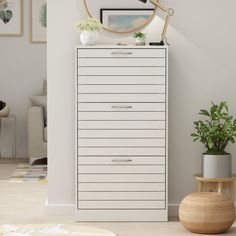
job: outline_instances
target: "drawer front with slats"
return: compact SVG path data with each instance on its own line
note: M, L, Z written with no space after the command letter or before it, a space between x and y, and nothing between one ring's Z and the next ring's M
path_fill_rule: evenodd
M112 166L103 165L99 166L95 165L88 165L90 166L84 165L80 165L78 166L78 170L80 174L103 174L101 173L108 174L123 173L130 174L134 173L143 174L149 174L153 173L164 174L165 172L165 166L163 165L124 165L117 165L119 164Z
M100 174L79 174L78 177L78 181L81 183L86 183L103 182L101 183L108 182L114 183L117 182L121 182L136 183L134 182L143 183L149 183L154 182L152 183L164 182L165 180L165 174L141 174L143 175L137 174L123 174L125 173L119 174L102 174L98 173Z
M104 67L110 67L114 66L121 67L145 67L143 66L151 67L162 66L164 67L166 62L165 59L166 58L156 58L154 61L153 58L134 58L136 59L130 58L116 58L112 57L114 58L100 58L99 60L96 58L82 58L79 60L78 61L78 67L91 67L91 65L94 66L99 67L97 66Z
M135 219L142 221L150 219L159 220L167 219L167 156L168 150L167 139L167 92L168 88L167 77L167 49L163 47L116 47L112 48L92 47L78 47L77 52L77 65L76 98L77 134L76 138L77 168L77 204L78 220L100 220L94 215L99 214L102 220L110 221L112 212L112 220L123 221ZM141 213L147 214L146 219ZM139 211L141 217L136 217Z
M126 93L130 94L135 93L133 94L146 93L165 93L165 85L81 85L79 86L78 87L78 93L93 94L93 93L97 94L112 93L116 94L123 93L125 94Z
M140 192L155 191L153 192L160 191L165 191L165 183L79 183L78 191L85 192L108 192L106 191L115 192L119 192L123 191L125 192L136 191Z
M165 72L165 67L133 67L135 68L129 67L123 67L122 69L118 67L109 67L105 68L101 67L89 67L91 68L85 67L79 67L78 69L78 73L82 76L90 76L99 75L103 76L116 75L120 76L127 75L134 75L138 76L142 75L149 76L161 76L165 75L166 71Z
M79 116L81 120L163 120L161 121L165 120L165 112L123 112L118 111L114 112L78 112L78 118Z
M78 81L77 81L79 85L115 85L126 85L124 84L131 85L161 85L165 84L165 76L140 76L116 76L118 75L112 76L97 76L99 75L91 76L85 76L79 75L78 77Z
M162 192L92 192L94 193L88 192L79 192L79 199L81 200L88 201L95 200L93 201L104 200L122 200L131 201L140 200L138 201L144 200L148 201L149 200L165 200L165 193L164 191Z
M136 166L137 165L165 165L165 156L141 156L143 157L135 156L127 156L127 155L120 157L108 156L84 157L80 157L78 161L78 165L110 165L108 166L120 164L121 165L129 165L131 164Z
M88 120L84 121L78 121L78 128L79 130L90 129L116 129L125 129L129 130L136 129L148 130L165 129L165 121L157 120L151 120L141 121L135 120L137 121L132 120L130 121L126 120L114 121L115 120L110 121L106 120L107 121L99 120L95 121L91 120Z
M78 94L77 96L78 102L87 103L93 103L95 102L106 103L110 102L115 103L113 102L120 103L130 103L134 102L141 103L145 102L146 103L153 103L157 101L161 102L165 102L166 100L166 95L164 94L109 94L109 90L108 93L104 94Z
M112 103L114 104L108 103L90 103L86 104L82 103L78 103L78 111L87 111L91 112L100 111L108 111L112 112L117 111L137 111L141 112L144 111L156 111L160 112L160 111L164 112L165 110L165 103L129 103L131 104L123 103Z
M79 208L82 209L164 209L165 207L165 201L79 201Z
M143 58L165 58L166 56L166 51L165 49L161 49L155 50L152 48L148 49L144 49L120 48L119 49L115 48L110 48L112 49L79 49L77 54L78 58L125 58L129 57L130 58L138 58L136 57Z

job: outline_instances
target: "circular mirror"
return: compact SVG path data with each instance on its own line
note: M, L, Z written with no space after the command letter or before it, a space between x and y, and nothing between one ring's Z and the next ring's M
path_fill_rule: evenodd
M103 29L104 29L110 32L117 33L125 34L134 32L140 30L151 22L154 17L156 13L157 7L154 7L148 0L146 4L138 0L95 0L97 1L91 0L84 0L84 5L87 13L89 17L95 18L100 20L103 25Z

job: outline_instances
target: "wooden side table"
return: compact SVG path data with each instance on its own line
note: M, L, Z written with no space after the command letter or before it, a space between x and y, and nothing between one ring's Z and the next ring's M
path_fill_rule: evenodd
M201 192L205 189L204 188L211 192L216 191L220 193L224 192L223 191L223 189L228 189L229 193L229 196L234 203L234 182L236 179L236 174L233 174L232 177L228 178L220 178L212 179L204 178L200 175L202 174L195 174L194 177L195 179L198 183L198 191Z
M15 158L16 156L16 116L14 115L10 115L7 117L0 117L0 158Z

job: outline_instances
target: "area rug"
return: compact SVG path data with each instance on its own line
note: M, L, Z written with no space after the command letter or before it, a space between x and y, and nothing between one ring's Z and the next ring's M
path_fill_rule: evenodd
M0 235L3 236L43 236L52 235L56 236L57 235L59 236L63 235L84 236L115 236L117 235L109 231L102 229L85 226L77 225L66 225L60 224L52 225L40 224L38 225L1 225L0 228Z
M38 181L42 182L46 182L47 172L47 166L45 165L38 165L32 166L28 164L18 164L15 171L11 177L9 181L10 182L18 183L25 182L34 182Z

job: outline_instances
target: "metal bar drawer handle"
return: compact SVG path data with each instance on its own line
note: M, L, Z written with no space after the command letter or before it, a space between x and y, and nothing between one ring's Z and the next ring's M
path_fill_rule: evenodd
M112 55L130 55L134 53L131 52L111 52Z
M134 107L130 106L121 106L115 105L111 107L114 109L130 109Z
M112 162L132 162L132 159L112 159Z

